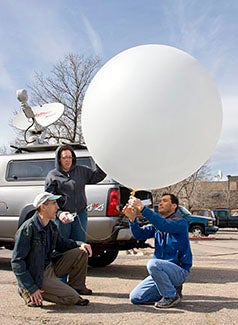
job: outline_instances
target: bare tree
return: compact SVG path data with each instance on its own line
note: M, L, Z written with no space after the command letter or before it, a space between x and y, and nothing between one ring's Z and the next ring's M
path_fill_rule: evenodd
M199 182L211 179L211 172L208 163L206 163L193 174L184 180L173 185L168 186L161 189L155 190L152 191L155 202L158 202L159 199L162 194L166 192L167 193L172 193L179 197L181 203L187 207L189 209L191 209L194 204L198 199L199 191L200 187L198 186Z
M54 65L50 76L45 76L41 73L36 72L34 76L34 80L32 84L28 86L30 93L30 101L31 105L42 105L46 103L53 102L63 103L65 110L61 118L46 130L46 139L54 139L58 143L63 141L70 142L77 142L82 144L84 142L81 129L81 122L82 104L87 87L94 75L96 69L99 65L100 61L99 57L91 58L87 58L74 54L68 54L64 59L55 65Z

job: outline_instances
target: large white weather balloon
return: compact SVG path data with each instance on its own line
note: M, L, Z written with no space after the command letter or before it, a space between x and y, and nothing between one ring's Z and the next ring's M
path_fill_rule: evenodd
M219 95L213 81L201 64L189 54L172 47L161 45L152 44L135 47L119 53L104 65L95 76L89 86L83 103L82 120L83 135L90 152L98 164L112 177L121 183L135 189L148 188L146 189L160 188L181 181L193 173L206 162L214 149L219 137L222 121L222 107Z

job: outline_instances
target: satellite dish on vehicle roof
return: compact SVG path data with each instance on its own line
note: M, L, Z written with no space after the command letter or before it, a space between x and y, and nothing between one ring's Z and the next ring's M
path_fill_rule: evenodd
M57 121L62 115L64 111L64 105L58 102L32 107L30 107L28 103L28 95L26 89L20 89L16 91L17 97L21 104L22 111L16 114L16 115L13 119L12 124L17 128L24 131L24 140L28 143L26 144L35 143L42 144L46 143L45 139L46 133L46 128L50 125ZM31 135L31 140L29 141L26 135L28 131Z
M58 120L62 115L64 111L64 105L60 103L51 103L49 104L45 104L41 106L39 106L31 107L36 123L40 125L43 129L44 128L52 124ZM25 130L29 128L29 130L34 130L35 128L33 124L32 126L32 120L31 118L27 118L25 113L23 111L19 111L21 112L17 113L12 122L15 127L21 130Z

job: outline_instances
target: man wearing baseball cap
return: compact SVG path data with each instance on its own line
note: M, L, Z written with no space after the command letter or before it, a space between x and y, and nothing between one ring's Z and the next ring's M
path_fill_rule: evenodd
M84 306L89 303L89 299L83 299L79 294L84 294L87 290L85 283L88 261L88 257L92 256L91 246L85 243L62 238L54 221L55 215L58 208L57 201L55 201L61 197L47 192L44 192L37 195L34 200L33 204L36 209L35 214L21 225L16 234L15 244L11 262L13 271L17 279L19 289L19 293L29 307L41 307L44 300L59 304ZM64 283L58 278L64 274L68 274L68 284Z

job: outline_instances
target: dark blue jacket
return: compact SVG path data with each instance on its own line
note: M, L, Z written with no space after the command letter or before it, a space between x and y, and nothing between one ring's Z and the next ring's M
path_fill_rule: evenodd
M188 231L188 226L186 220L179 216L173 214L167 218L165 218L158 213L154 212L148 208L145 207L142 212L143 217L145 217L151 224L141 227L140 226L137 221L130 223L130 228L133 235L136 239L141 240L146 240L154 237L155 241L155 245L154 258L156 258L170 261L189 271L192 265L192 254L190 246Z
M55 164L55 169L51 170L48 174L45 181L45 191L62 196L61 198L57 200L60 209L61 210L57 212L57 216L61 211L68 211L72 213L76 212L79 213L82 209L86 208L87 204L85 189L85 184L95 184L103 180L107 176L96 164L96 169L94 170L86 166L81 166L76 165L76 156L74 152L72 152L73 159L71 168L69 172L63 171L59 163L60 159L59 150L60 146L56 151Z
M43 228L38 218L38 212L36 212L33 217L23 223L16 233L15 244L11 261L12 269L17 279L20 288L24 288L31 294L42 287L43 275L45 264L46 238L46 232ZM63 252L80 246L81 243L68 239L63 239L60 235L57 227L54 221L49 221L49 226L51 234L51 241L50 254L53 260L61 257Z

